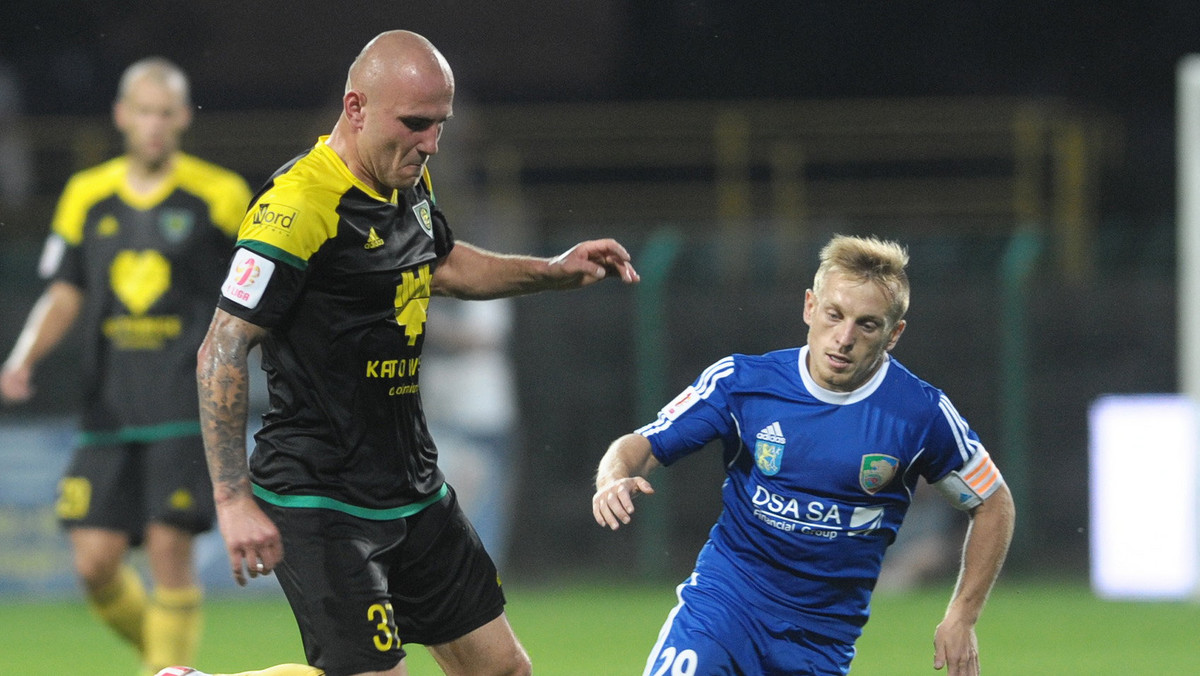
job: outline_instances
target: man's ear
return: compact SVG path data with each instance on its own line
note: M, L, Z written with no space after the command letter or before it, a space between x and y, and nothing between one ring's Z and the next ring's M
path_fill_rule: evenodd
M125 132L127 116L126 106L119 100L114 103L112 109L112 116L114 127L123 133Z
M817 301L815 293L812 289L806 289L803 313L803 317L805 324L811 326L813 314L814 313Z
M893 328L886 350L890 351L898 341L906 326L906 320L901 319Z
M345 93L343 99L344 114L351 123L355 130L361 130L363 125L366 98L364 93L354 90L350 90Z

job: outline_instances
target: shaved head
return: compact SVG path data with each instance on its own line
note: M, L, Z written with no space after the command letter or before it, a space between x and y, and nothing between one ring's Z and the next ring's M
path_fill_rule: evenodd
M326 142L346 163L351 172L385 198L393 191L411 189L422 178L428 158L436 154L443 125L453 115L454 78L448 62L429 40L411 31L395 30L379 34L365 46L349 68L343 100L343 112Z
M419 34L402 30L394 30L379 34L365 46L350 67L345 91L358 90L368 94L398 82L420 79L443 80L443 85L452 91L454 86L453 74L447 61L431 42Z

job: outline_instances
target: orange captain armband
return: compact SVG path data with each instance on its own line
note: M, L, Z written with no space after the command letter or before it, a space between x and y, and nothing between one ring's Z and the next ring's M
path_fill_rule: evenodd
M937 489L959 510L970 510L979 505L1005 482L1003 478L987 452L981 448L960 470L951 472L931 486Z

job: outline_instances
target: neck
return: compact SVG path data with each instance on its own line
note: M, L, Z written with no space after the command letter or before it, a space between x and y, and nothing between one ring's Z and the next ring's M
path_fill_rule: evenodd
M131 157L127 174L127 180L131 189L138 193L147 193L151 192L161 185L169 176L174 165L174 156L170 155L160 162L148 163Z
M381 195L391 195L391 190L375 181L366 170L358 153L349 121L342 115L335 125L328 138L326 143L342 160L353 175L372 188Z

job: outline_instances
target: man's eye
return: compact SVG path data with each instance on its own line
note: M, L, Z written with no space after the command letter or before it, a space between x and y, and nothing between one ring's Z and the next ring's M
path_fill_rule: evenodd
M414 132L422 132L430 128L434 124L433 120L425 118L401 118L401 122L409 129Z

